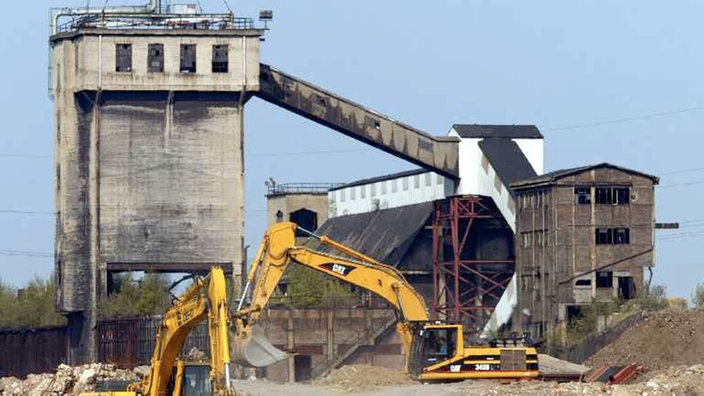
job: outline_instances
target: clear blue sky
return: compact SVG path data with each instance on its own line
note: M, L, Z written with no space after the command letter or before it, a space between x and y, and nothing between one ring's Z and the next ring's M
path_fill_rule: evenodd
M702 49L704 2L698 1L500 1L279 1L230 1L231 8L240 16L256 16L259 9L272 8L276 18L262 45L262 61L436 135L445 135L453 123L525 123L537 125L545 135L546 171L606 161L661 176L661 186L657 190L656 220L683 222L682 230L657 232L655 282L665 284L671 295L689 296L696 283L704 281L704 266L697 249L704 241L704 210L698 198L704 196L703 123L704 53ZM56 0L6 3L6 18L0 26L2 59L0 99L3 119L0 141L0 276L4 282L20 286L35 274L50 275L53 264L52 104L48 98L46 83L48 26L47 6L86 6L86 1ZM412 168L406 163L254 98L246 107L247 243L255 245L265 227L264 180L271 176L280 182L348 181ZM223 1L200 0L205 11L223 11ZM287 153L279 156L261 156L273 153Z

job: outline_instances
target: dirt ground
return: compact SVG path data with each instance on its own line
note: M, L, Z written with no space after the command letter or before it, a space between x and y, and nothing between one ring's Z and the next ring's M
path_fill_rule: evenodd
M587 366L595 367L603 364L608 365L624 365L635 363L648 370L655 370L680 365L704 364L704 310L695 310L670 309L663 311L648 313L643 321L626 331L616 340L608 346L600 351L585 362Z
M461 382L445 384L423 384L400 378L395 374L382 368L370 368L366 366L348 366L342 369L348 370L343 375L332 373L331 377L312 384L284 384L270 383L264 380L247 381L243 380L235 383L237 391L247 396L272 396L276 395L297 396L320 395L401 396L418 396L431 395L435 396L514 395L580 395L584 396L601 395L636 396L673 395L686 395L691 396L704 395L704 365L674 367L648 373L638 378L633 384L612 386L599 383L582 383L574 382L566 383L544 382L538 380L521 382L505 383L490 380L480 381L469 380ZM390 377L382 379L383 385L374 385L377 378L386 377L386 373ZM357 373L351 373L349 367L357 367ZM372 376L368 376L372 370L376 372Z

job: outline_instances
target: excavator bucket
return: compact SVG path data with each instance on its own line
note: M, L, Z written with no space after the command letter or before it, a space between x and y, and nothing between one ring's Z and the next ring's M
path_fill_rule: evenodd
M234 363L249 367L265 367L286 359L290 357L290 354L278 349L269 341L261 327L257 325L253 325L245 328L240 331L233 338L232 359Z

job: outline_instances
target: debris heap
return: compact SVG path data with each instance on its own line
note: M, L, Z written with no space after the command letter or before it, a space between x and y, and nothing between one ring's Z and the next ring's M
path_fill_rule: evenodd
M20 396L77 395L82 392L91 391L96 381L110 380L135 381L139 379L133 371L117 369L115 365L102 363L95 363L87 365L73 367L63 364L59 365L55 373L31 374L24 380L13 377L0 378L0 395L7 396Z

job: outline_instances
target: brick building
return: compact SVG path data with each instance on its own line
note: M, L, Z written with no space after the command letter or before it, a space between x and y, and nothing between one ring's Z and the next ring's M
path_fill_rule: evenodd
M564 330L571 317L580 312L580 306L597 301L615 301L634 298L644 287L644 269L653 266L654 189L658 181L657 177L606 163L556 171L510 184L518 206L516 226L516 266L519 282L519 309L514 311L514 326L526 326L534 336L550 339L558 329Z

